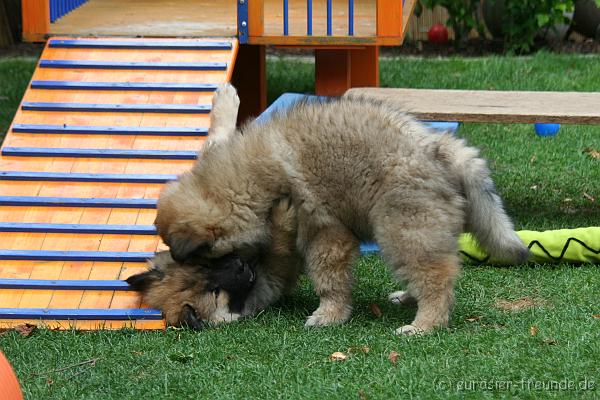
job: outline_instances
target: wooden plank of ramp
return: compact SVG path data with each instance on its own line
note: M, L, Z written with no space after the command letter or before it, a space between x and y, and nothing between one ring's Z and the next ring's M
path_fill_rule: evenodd
M354 88L346 92L345 96L359 96L371 99L389 101L418 118L423 120L442 121L520 123L554 123L577 124L600 124L600 92L557 92L450 90L379 88Z
M0 328L6 328L27 322L58 329L115 329L126 327L141 329L163 329L165 324L159 312L145 308L136 292L131 291L123 279L146 269L146 260L165 246L156 235L153 224L158 196L164 183L191 168L208 132L211 98L218 84L230 81L238 41L226 39L124 39L111 37L94 39L52 38L46 47L3 144L0 157Z

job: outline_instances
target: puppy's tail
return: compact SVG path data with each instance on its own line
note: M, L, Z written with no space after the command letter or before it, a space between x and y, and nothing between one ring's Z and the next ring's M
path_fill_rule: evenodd
M446 162L453 176L457 177L467 201L466 214L467 214L466 229L472 233L490 256L501 263L514 264L525 262L529 252L527 248L516 234L512 222L505 212L501 199L497 193L488 168L485 161L479 157L478 150L474 148L466 146L465 142L450 135L445 135L440 138L438 153L438 158Z

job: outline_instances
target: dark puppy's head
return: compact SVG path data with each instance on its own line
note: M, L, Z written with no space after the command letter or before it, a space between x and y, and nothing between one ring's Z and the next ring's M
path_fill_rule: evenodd
M235 252L246 258L257 255L258 249L269 242L269 231L265 216L261 217L244 204L235 204L221 181L215 186L210 185L211 180L203 179L201 175L208 172L195 169L181 175L178 180L168 184L161 193L158 203L155 224L159 235L169 247L174 260L180 263L196 264L203 263L206 259L217 258ZM245 185L233 183L233 187L242 187Z
M128 277L127 281L133 289L142 293L143 301L152 307L161 310L166 318L167 324L177 326L186 325L196 329L201 329L206 322L215 323L230 321L238 319L242 311L245 301L255 282L255 264L244 261L236 255L232 254L219 258L209 260L203 265L180 264L174 261L168 252L161 252L149 261L150 267L148 271Z

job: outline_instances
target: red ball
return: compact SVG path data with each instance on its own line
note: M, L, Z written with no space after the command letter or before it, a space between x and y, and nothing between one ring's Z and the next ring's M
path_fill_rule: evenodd
M428 40L433 43L442 44L446 43L448 40L448 29L443 25L439 23L432 25L428 32Z
M0 354L0 398L8 400L22 400L23 398L19 383L14 372L11 367L8 361L5 357L1 351Z

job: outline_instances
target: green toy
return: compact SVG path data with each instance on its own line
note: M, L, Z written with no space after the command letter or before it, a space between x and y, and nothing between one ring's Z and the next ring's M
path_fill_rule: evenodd
M600 263L600 227L588 227L584 228L554 230L541 232L535 231L518 231L517 233L530 250L528 262L541 263L567 262L572 263ZM494 264L498 260L491 259L484 251L480 249L475 239L469 234L463 234L459 240L460 252L467 261Z

